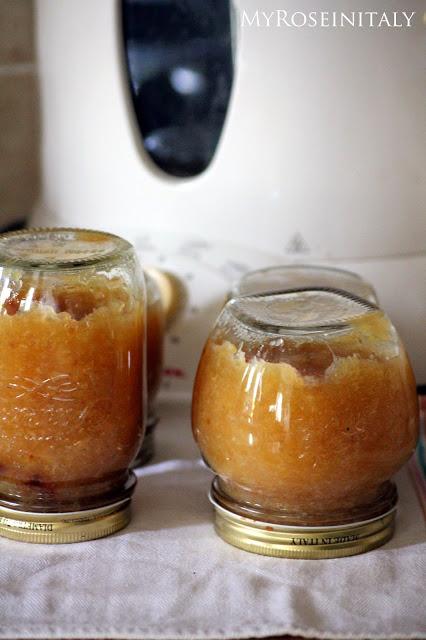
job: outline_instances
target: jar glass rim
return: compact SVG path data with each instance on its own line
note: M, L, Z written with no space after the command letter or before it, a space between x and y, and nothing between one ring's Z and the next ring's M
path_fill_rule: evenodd
M126 240L114 234L100 230L66 227L39 227L24 229L0 234L0 267L17 268L26 270L53 271L66 271L110 264L123 257L128 253L133 251L133 246ZM48 250L48 243L56 241L66 243L85 243L79 252L69 249L69 256L66 255L66 250L61 251L52 244ZM46 241L46 247L37 251L35 243ZM100 242L97 247L89 248L90 241L95 245L96 241ZM106 242L103 251L99 245L102 241Z
M281 336L286 335L301 335L344 331L350 328L352 320L370 313L380 311L378 306L367 300L341 289L326 287L302 287L280 291L276 291L231 298L225 308L238 322L253 331ZM285 312L285 302L290 304L296 302L292 309L294 316L293 320L288 319L289 314L284 315L281 322L280 312ZM330 304L330 310L327 314L323 306L321 316L317 301L327 303L327 297ZM309 301L316 297L316 317L309 305ZM282 302L282 309L277 309Z
M242 281L248 276L256 274L263 274L283 270L295 270L299 269L304 270L313 270L333 272L351 277L354 279L363 281L362 276L355 272L344 268L327 265L323 265L307 263L293 263L289 264L279 264L261 268L246 272L240 279Z
M261 292L261 280L263 279L282 277L283 279L299 272L299 276L306 277L310 274L314 276L336 277L336 282L324 283L324 286L329 286L339 288L340 282L346 280L348 284L352 281L355 288L354 293L363 297L366 297L373 302L377 302L377 295L372 285L359 274L353 271L334 266L303 263L294 263L290 264L283 264L273 265L249 271L242 275L233 285L231 291L231 297L253 295L253 292ZM300 283L295 283L293 288L305 286L318 286L323 283ZM273 286L275 292L281 290L272 281L271 286ZM249 291L254 287L255 291ZM286 285L285 290L290 289ZM345 289L344 285L340 288Z

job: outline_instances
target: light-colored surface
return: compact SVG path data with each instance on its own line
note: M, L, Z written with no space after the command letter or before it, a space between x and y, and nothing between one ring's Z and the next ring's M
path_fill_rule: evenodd
M201 246L210 243L222 251L223 264L236 261L228 243L246 250L247 269L290 261L319 262L355 269L371 280L384 307L391 310L394 322L400 326L415 366L418 382L426 384L426 342L423 335L426 321L426 229L424 207L426 192L426 149L421 134L426 124L424 69L425 47L422 0L411 0L403 6L405 11L418 11L412 29L297 29L236 26L236 77L229 115L214 163L202 176L191 180L170 179L154 169L142 149L140 137L136 131L124 74L118 13L120 4L112 0L38 0L38 35L44 136L42 154L45 192L33 223L95 226L120 233L133 228L135 235L185 234ZM222 289L213 301L210 287L219 292L217 274L207 275L197 263L193 283L201 292L189 302L200 311L197 319L191 312L179 319L180 344L169 343L166 357L168 370L184 370L186 376L171 380L174 391L189 390L204 335L231 283L221 272ZM237 0L239 10L277 10L276 1ZM287 0L285 8L288 12L318 10L318 0ZM153 265L162 266L161 253L171 271L180 267L164 242ZM320 10L354 10L351 0L325 0ZM377 0L373 10L400 10L396 0ZM269 260L258 261L258 254L269 255Z
M35 61L33 29L33 0L0 0L0 229L23 219L31 213L38 193L39 167L38 97L35 74Z
M284 254L305 246L312 255L334 258L382 256L425 250L424 202L426 193L426 149L420 133L426 124L424 70L425 44L422 0L409 0L403 9L417 11L414 27L397 29L293 29L242 27L238 18L236 28L236 76L230 109L218 152L209 170L195 180L173 180L154 170L141 149L140 134L135 132L123 65L119 7L115 0L38 0L38 38L44 131L43 156L44 183L43 210L61 222L109 226L119 219L130 226L167 231L189 230L216 241L228 239ZM317 0L287 0L286 10L318 10ZM324 0L320 10L353 10L352 0ZM400 7L395 0L376 0L374 9L381 11ZM233 2L239 10L260 8L251 0ZM261 10L277 10L275 0L263 0Z
M298 561L267 558L246 553L227 545L215 535L212 526L212 512L206 496L212 475L200 464L189 430L188 406L161 406L162 421L158 431L158 446L161 453L153 464L143 470L134 501L134 517L130 527L111 538L77 545L44 547L0 540L0 608L2 619L0 636L4 638L59 638L212 639L258 637L289 634L320 638L426 638L425 593L426 557L426 528L419 505L405 471L399 479L400 505L395 538L384 547L366 555L329 561Z

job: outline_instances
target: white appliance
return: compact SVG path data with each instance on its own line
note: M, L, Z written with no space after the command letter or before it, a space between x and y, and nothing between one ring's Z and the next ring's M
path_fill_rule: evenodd
M426 385L426 147L423 135L426 128L424 65L426 50L422 0L412 0L404 9L415 12L411 27L293 28L277 24L243 20L244 10L251 19L257 10L270 14L278 9L275 0L233 2L232 33L234 66L232 90L217 150L205 170L190 178L191 164L185 156L187 148L213 146L190 120L182 138L168 140L178 166L171 176L156 165L152 155L161 150L163 126L160 121L156 137L156 118L170 104L182 129L198 94L208 90L209 105L219 99L219 116L227 99L230 75L222 79L217 61L226 51L225 0L133 0L127 16L127 59L123 52L122 3L110 0L37 0L38 55L41 87L43 188L40 205L33 218L33 224L96 227L124 234L137 244L144 262L169 269L180 276L189 290L188 306L168 338L166 386L175 393L188 393L202 344L233 279L247 269L292 261L325 263L355 270L372 282L408 346L419 384ZM286 0L288 13L318 11L317 0ZM143 140L132 103L126 60L130 65L135 104L141 108L140 121L152 127ZM352 11L353 5L349 0L323 0L321 11ZM388 0L374 0L375 11L396 11L400 6ZM195 45L184 29L183 44L178 32L187 18L190 30L200 28ZM179 19L175 31L168 20L174 11ZM213 71L203 68L204 56L210 59ZM214 17L220 4L222 22ZM212 126L221 129L216 118Z

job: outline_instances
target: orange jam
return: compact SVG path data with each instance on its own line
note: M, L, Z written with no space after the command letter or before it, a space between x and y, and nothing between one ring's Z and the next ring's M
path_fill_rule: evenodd
M9 293L0 310L0 497L30 511L41 505L47 508L74 510L108 501L116 490L122 490L128 478L128 468L140 445L143 432L143 346L144 320L142 300L133 294L128 285L121 277L88 276L83 273L64 274L60 285L52 284L50 276L46 274L35 287L21 280L17 291Z
M318 517L357 510L380 499L390 478L409 458L415 446L418 429L418 408L414 378L407 356L387 318L379 311L372 311L346 321L346 329L321 332L289 332L281 336L271 335L272 329L266 328L264 333L228 327L233 320L228 312L213 332L202 355L195 383L193 399L193 431L205 460L218 475L221 492L236 503L271 512L295 514L312 523Z
M153 406L161 384L163 364L164 336L165 327L164 326L164 313L160 297L154 299L151 303L148 293L147 310L147 377L148 399L148 410L151 415L154 410Z

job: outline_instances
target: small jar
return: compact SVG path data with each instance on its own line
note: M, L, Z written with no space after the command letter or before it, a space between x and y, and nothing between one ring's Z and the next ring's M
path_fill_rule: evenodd
M101 232L68 229L30 230L0 235L0 341L2 348L0 368L0 535L32 542L69 542L97 538L117 531L128 523L130 498L135 486L135 476L129 469L140 447L144 429L145 289L143 275L132 246L121 238Z
M211 497L216 510L216 529L225 540L249 551L277 556L322 558L356 554L384 543L392 536L397 495L391 479L413 453L418 435L418 407L414 377L405 351L390 320L375 305L340 291L301 290L282 294L249 296L231 300L223 310L205 346L195 380L192 413L193 431L205 461L217 475L213 485Z
M148 413L146 433L142 445L135 462L135 466L141 466L149 462L155 453L154 430L158 422L156 410L156 400L160 388L162 377L164 351L165 315L160 290L154 278L145 270L145 277L147 297L147 394Z
M376 304L378 303L376 293L371 284L364 280L357 274L350 271L330 267L309 265L281 265L253 271L247 273L233 286L230 298L261 293L273 293L293 289L320 287L329 287L346 291Z

